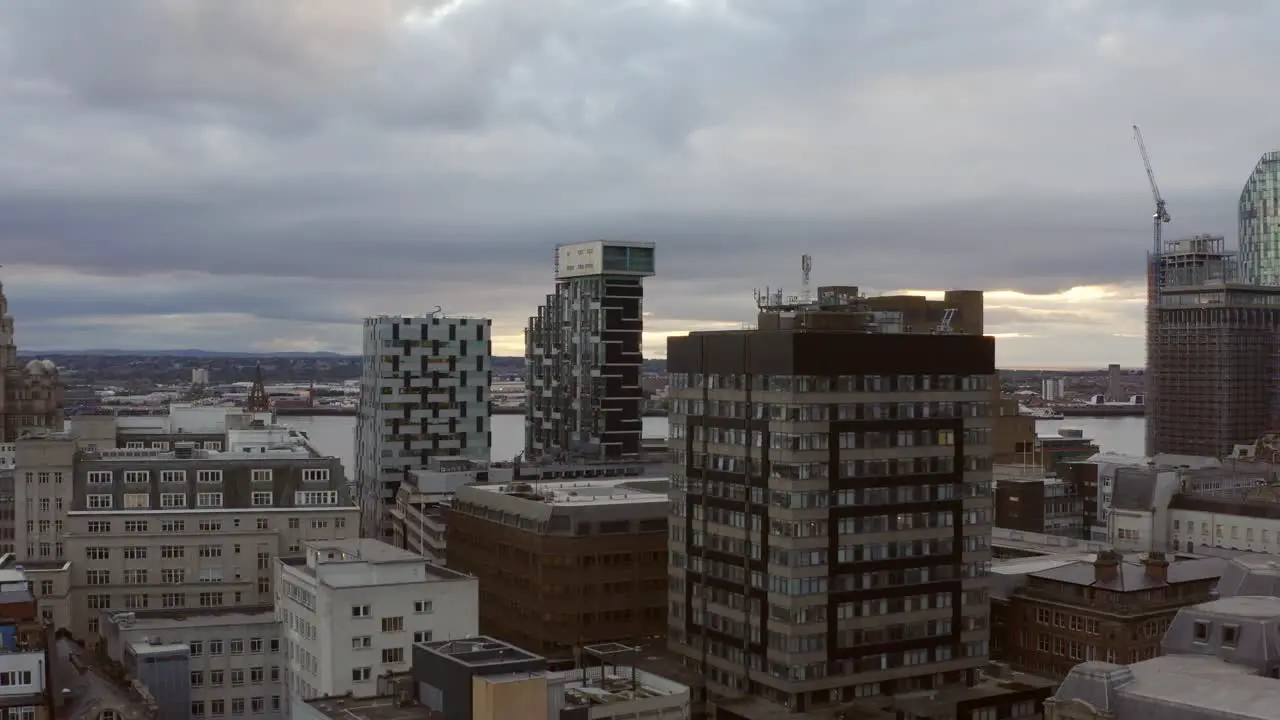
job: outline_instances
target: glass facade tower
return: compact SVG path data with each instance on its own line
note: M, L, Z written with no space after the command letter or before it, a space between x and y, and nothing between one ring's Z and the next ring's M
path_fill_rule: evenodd
M1280 151L1264 153L1243 187L1239 201L1238 242L1239 256L1244 279L1254 284L1274 286L1280 286Z

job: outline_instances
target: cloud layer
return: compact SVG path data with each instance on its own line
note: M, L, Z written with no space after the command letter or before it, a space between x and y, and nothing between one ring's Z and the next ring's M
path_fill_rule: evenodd
M1014 0L777 3L770 0L135 0L13 0L0 10L0 269L25 348L357 349L362 315L429 310L494 317L500 352L519 354L521 325L550 287L554 243L602 237L656 240L660 267L646 300L649 353L661 355L666 334L748 322L754 286L798 286L800 253L815 256L815 283L854 283L872 290L989 288L988 311L1003 365L1141 365L1141 292L1151 201L1129 125L1142 123L1177 232L1235 233L1235 198L1259 154L1276 146L1269 72L1280 56L1265 33L1280 19L1280 4L1241 0L1216 7L1188 0L1025 2Z

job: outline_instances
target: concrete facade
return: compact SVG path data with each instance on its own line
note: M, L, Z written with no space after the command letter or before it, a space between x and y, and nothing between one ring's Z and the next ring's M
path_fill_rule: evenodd
M761 300L760 330L699 332L668 340L671 477L668 639L672 649L705 674L709 692L728 697L758 695L779 711L806 712L859 698L972 685L988 656L993 404L998 400L993 338L982 337L982 293L949 292L945 307L920 298L863 298L854 287L820 287L818 302Z
M38 583L42 613L51 622L93 645L99 635L102 611L183 610L223 610L272 602L272 558L299 552L304 540L354 537L358 531L358 510L350 498L345 476L337 458L319 456L305 438L286 428L266 426L237 429L235 421L223 436L224 451L196 449L180 435L167 436L173 448L114 449L115 431L103 434L96 422L64 432L20 438L17 443L15 521L18 531L16 554Z
M354 479L362 512L362 535L392 541L391 513L401 482L407 480L410 472L427 466L431 457L454 457L488 462L490 449L489 388L491 377L491 320L482 318L446 317L433 315L416 317L381 316L364 319L363 356Z
M162 707L179 708L193 720L211 717L250 715L268 720L283 719L283 667L286 661L282 646L280 626L270 605L263 607L245 607L222 610L142 610L101 614L105 654L133 670ZM184 670L178 678L147 677L137 659L165 650L168 657L181 656Z
M358 697L380 696L379 679L388 674L408 671L414 658L410 649L415 643L468 637L479 633L477 579L429 564L422 557L374 539L306 543L303 555L281 558L276 563L276 616L281 625L288 658L285 680L288 698L302 700L348 694Z

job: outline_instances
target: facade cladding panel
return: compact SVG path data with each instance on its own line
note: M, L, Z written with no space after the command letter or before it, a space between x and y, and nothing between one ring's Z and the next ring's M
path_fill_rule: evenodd
M635 459L641 454L643 392L640 381L643 333L643 278L654 275L654 249L652 244L597 241L557 247L557 286L526 327L527 388L525 453L528 458L575 456L611 460Z
M758 693L798 711L832 702L974 681L977 668L986 662L991 484L990 412L996 398L993 338L975 335L753 330L694 334L669 340L673 517L670 640L673 649L699 664L712 689Z

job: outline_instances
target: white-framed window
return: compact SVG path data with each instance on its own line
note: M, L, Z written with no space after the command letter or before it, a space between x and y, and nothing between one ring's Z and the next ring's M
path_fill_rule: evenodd
M86 479L88 484L111 484L113 481L113 471L91 471L87 473Z
M251 482L256 483L268 483L273 481L273 471L270 469L253 469L251 473Z
M353 605L351 611L351 618L366 618L371 617L371 605L367 604L361 605Z
M429 613L433 612L433 602L429 600L422 600L414 602L414 609L415 613Z
M111 509L113 506L113 496L109 494L93 494L86 496L86 505L88 509Z
M414 631L414 643L427 643L432 642L433 636L432 631Z
M221 508L223 505L223 493L198 493L196 499L196 508Z
M204 583L220 583L224 581L223 570L221 567L202 567L199 571L199 582Z
M145 560L148 556L148 547L144 546L132 546L123 548L123 555L126 560Z
M149 522L142 520L130 520L125 522L125 526L124 529L126 533L145 533L149 532Z
M197 482L202 483L221 483L223 479L222 472L221 470L197 470Z
M123 507L126 509L146 509L150 507L150 493L125 493L123 496Z
M101 569L91 569L86 571L86 583L89 585L107 585L111 584L110 577L110 571Z
M162 509L178 509L187 507L187 493L162 493L160 497Z
M90 560L108 560L110 555L110 549L106 547L91 546L86 548L86 558Z
M32 685L33 681L33 671L29 670L14 670L8 671L0 672L0 687L19 687Z
M166 451L170 449L170 445L169 441L152 441L151 447L154 449L162 450Z
M372 648L372 636L357 636L352 638L352 650L363 650Z
M385 617L381 619L381 626L382 632L402 632L404 629L404 618L401 616L392 616L390 617Z
M251 493L251 505L257 507L272 506L274 502L273 492L267 491L255 491Z
M125 470L123 479L125 483L145 484L150 482L150 472L143 470Z
M330 473L329 469L303 469L303 482L328 482L330 478Z
M160 481L163 483L186 483L186 470L163 470L161 473L161 477Z
M396 647L394 648L384 648L381 653L381 659L383 664L396 664L404 662L404 647Z
M352 669L352 682L365 682L370 680L372 676L372 667L357 667Z
M145 447L145 443L141 441L127 441L125 445L125 449L141 449Z
M147 584L148 573L147 569L125 569L123 581L125 585L140 585Z
M88 532L96 534L105 533L111 533L111 525L110 521L90 521L88 524Z
M222 451L222 441L204 441L203 445L203 449L213 451Z
M222 546L217 544L206 544L199 546L199 557L212 558L222 557Z
M324 491L301 491L295 492L295 506L336 506L338 502L338 491L330 490Z

